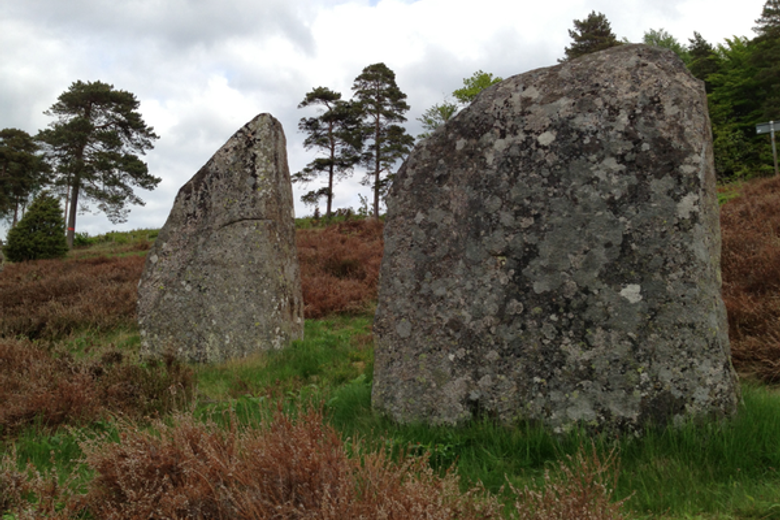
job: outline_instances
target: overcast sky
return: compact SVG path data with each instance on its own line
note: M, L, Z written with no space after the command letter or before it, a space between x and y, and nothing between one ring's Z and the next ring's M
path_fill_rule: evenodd
M291 173L301 170L315 156L301 146L304 136L296 130L299 118L316 114L314 109L297 110L297 105L313 87L326 86L350 98L353 79L368 65L382 61L395 72L398 86L408 95L407 129L415 136L422 131L416 118L434 103L440 102L478 68L505 77L556 64L570 40L568 33L574 19L584 19L593 10L606 14L616 35L638 43L647 29L665 29L685 44L696 30L714 45L734 36L754 36L752 29L765 0L558 0L545 2L536 0L181 0L0 0L0 128L19 128L34 134L53 120L43 114L74 81L102 81L136 94L144 119L161 137L145 158L152 174L163 179L156 191L137 191L147 206L133 206L127 223L114 227L102 213L79 215L76 230L94 235L115 229L159 228L164 224L178 190L239 128L259 113L268 112L282 122L287 138ZM335 187L335 207L359 206L358 193L368 194L369 189L359 185L360 171ZM295 187L296 216L310 215L313 209L300 203L301 188Z

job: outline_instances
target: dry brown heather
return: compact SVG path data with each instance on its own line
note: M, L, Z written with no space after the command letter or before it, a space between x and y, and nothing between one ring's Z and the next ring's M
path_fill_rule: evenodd
M54 428L66 424L74 425L94 421L110 413L120 413L127 417L140 418L159 413L165 413L184 405L191 399L195 385L193 371L169 356L160 361L151 361L143 365L125 361L123 355L115 350L106 351L98 360L77 361L64 352L56 352L39 344L24 340L0 337L0 436L10 436L33 424L48 428Z
M283 413L276 413L267 429L229 430L197 422L188 416L179 417L172 428L161 423L156 426L159 435L138 431L127 434L121 444L98 442L86 447L87 462L97 472L85 499L93 518L147 519L152 518L315 519L381 518L405 520L410 518L445 519L499 518L500 507L495 499L486 497L480 488L463 495L459 490L457 477L450 471L442 478L430 468L425 458L415 458L395 463L382 452L366 454L362 457L349 457L337 432L325 424L320 412L311 410L295 421Z
M721 223L723 240L722 259L723 293L728 313L732 355L735 368L743 374L752 374L769 383L778 383L780 377L780 177L751 182L744 185L740 196L723 205L721 211Z
M7 265L0 275L0 337L26 336L31 339L55 339L66 336L75 330L87 328L104 330L120 326L132 326L135 322L135 310L137 295L137 284L146 258L137 255L124 257L98 257L64 260L45 260Z
M371 302L376 300L379 268L381 262L383 247L383 222L375 220L366 220L341 223L322 229L298 230L297 243L300 262L306 318L318 318L333 313L356 312L364 311Z
M118 443L99 437L82 443L87 465L94 471L94 478L86 484L86 494L72 494L67 483L58 486L50 476L25 477L7 457L0 470L0 510L19 511L30 493L39 499L32 518L79 518L143 520L154 518L211 519L309 519L313 520L370 519L481 520L503 518L500 502L478 485L462 493L457 476L452 468L442 475L432 469L425 456L391 459L384 451L370 452L355 444L347 448L335 430L326 424L320 410L299 411L297 419L278 411L264 428L225 428L199 422L186 414L155 424L154 433L127 424ZM599 520L619 520L625 517L621 502L611 503L612 487L617 472L613 455L602 461L593 452L582 451L562 464L555 478L545 474L545 491L515 490L515 512L509 517L530 520L579 518Z

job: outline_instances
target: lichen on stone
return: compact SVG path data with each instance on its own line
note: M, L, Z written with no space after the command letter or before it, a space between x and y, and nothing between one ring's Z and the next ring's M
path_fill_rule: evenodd
M281 124L269 114L261 114L241 128L178 193L170 214L149 254L139 286L138 316L144 354L158 354L170 349L189 361L210 362L243 357L255 351L282 348L303 336L303 303L294 228L292 191L286 153L286 143Z
M591 426L640 429L649 422L674 422L700 416L727 416L735 412L739 394L730 358L725 311L720 292L720 235L705 90L672 52L638 45L625 45L553 67L514 76L484 91L474 102L417 147L398 172L390 193L375 331L376 341L373 405L398 420L456 424L482 414L510 422L520 418L539 420L559 430L581 423Z

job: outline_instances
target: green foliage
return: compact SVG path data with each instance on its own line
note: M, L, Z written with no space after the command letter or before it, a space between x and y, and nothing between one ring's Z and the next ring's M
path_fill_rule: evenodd
M457 113L458 108L457 104L446 101L434 105L426 110L421 117L416 119L421 122L425 132L418 135L416 139L424 139L430 136L437 128L445 123Z
M751 64L755 69L755 80L760 98L760 105L758 109L761 121L780 120L780 73L780 2L776 0L767 0L763 10L761 18L757 20L758 26L755 30L759 34L751 43L752 47L749 59Z
M5 248L5 254L10 261L19 262L31 260L59 258L65 256L68 250L65 238L65 227L61 208L58 201L47 192L43 192L33 202L20 222L8 232L8 242Z
M735 37L718 46L721 64L719 71L706 77L712 86L712 92L708 97L710 116L712 122L716 172L719 178L724 179L743 178L760 173L762 169L771 169L771 160L764 162L761 158L768 146L768 142L755 136L755 124L762 121L761 107L763 96L757 78L758 71L751 57L755 48L748 39L743 37Z
M27 132L13 128L0 129L0 215L6 215L10 217L12 226L16 225L20 209L26 205L31 194L40 189L46 180L46 175L49 171L49 167L39 153L39 146Z
M406 121L405 113L410 109L405 100L407 96L396 84L394 72L382 62L365 67L360 75L355 78L352 89L361 113L363 140L368 142L360 162L369 169L362 183L372 186L374 196L373 205L373 217L378 219L380 198L386 193L393 176L392 170L396 163L409 153L414 143L414 138L406 133L406 129L397 124Z
M716 172L720 180L733 180L773 174L773 160L769 137L765 135L756 136L755 125L762 122L780 119L780 0L767 0L755 29L757 37L752 40L746 37L736 37L726 40L715 49L696 32L690 46L691 61L690 70L696 77L705 81L713 133Z
M657 30L651 29L645 32L643 38L643 44L669 49L676 53L683 61L687 65L689 65L691 61L691 56L689 51L686 46L682 44L673 36L662 28Z
M494 77L492 73L488 73L478 70L471 77L463 79L463 87L452 92L453 96L457 99L459 103L466 105L471 103L481 91L501 81L502 77Z
M341 94L324 87L318 87L307 93L304 100L299 104L298 109L314 105L324 109L317 117L301 118L298 129L308 135L303 143L306 149L316 149L324 154L310 163L301 171L292 176L293 182L309 183L322 174L327 175L327 186L309 192L302 197L304 203L315 206L322 197L326 199L326 217L330 218L332 214L333 189L336 178L343 179L351 174L353 168L359 160L362 147L361 136L359 129L361 114L358 106L341 99Z
M587 54L607 49L621 44L612 30L609 22L604 14L592 11L585 20L573 20L575 30L569 30L569 35L573 41L570 47L565 47L565 57L558 61L565 62Z
M759 36L759 38L775 36L780 28L780 0L767 0L763 6L760 18L756 20L757 26L753 29Z
M718 72L721 66L719 57L715 48L702 37L700 33L694 31L694 37L689 40L688 50L690 57L688 68L695 77L705 82L705 88L708 95L712 92L712 85L709 80L709 76Z
M162 180L149 174L147 165L137 157L153 147L153 140L159 138L143 120L138 109L140 104L135 95L99 81L85 83L77 80L45 114L56 118L49 128L40 132L38 138L47 145L49 154L56 166L58 184L65 187L69 195L68 244L72 248L80 197L98 202L98 207L114 223L126 221L126 204L145 204L133 191L133 186L151 190Z

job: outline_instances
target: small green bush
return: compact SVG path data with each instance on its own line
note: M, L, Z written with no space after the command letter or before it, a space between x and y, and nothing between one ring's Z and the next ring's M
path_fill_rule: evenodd
M8 242L4 250L7 258L13 262L21 262L29 260L50 259L64 257L68 250L65 234L65 224L59 202L47 192L43 192L32 203L22 219L8 233Z
M74 235L74 246L82 248L91 246L96 244L100 242L99 237L90 237L89 232L76 232Z

